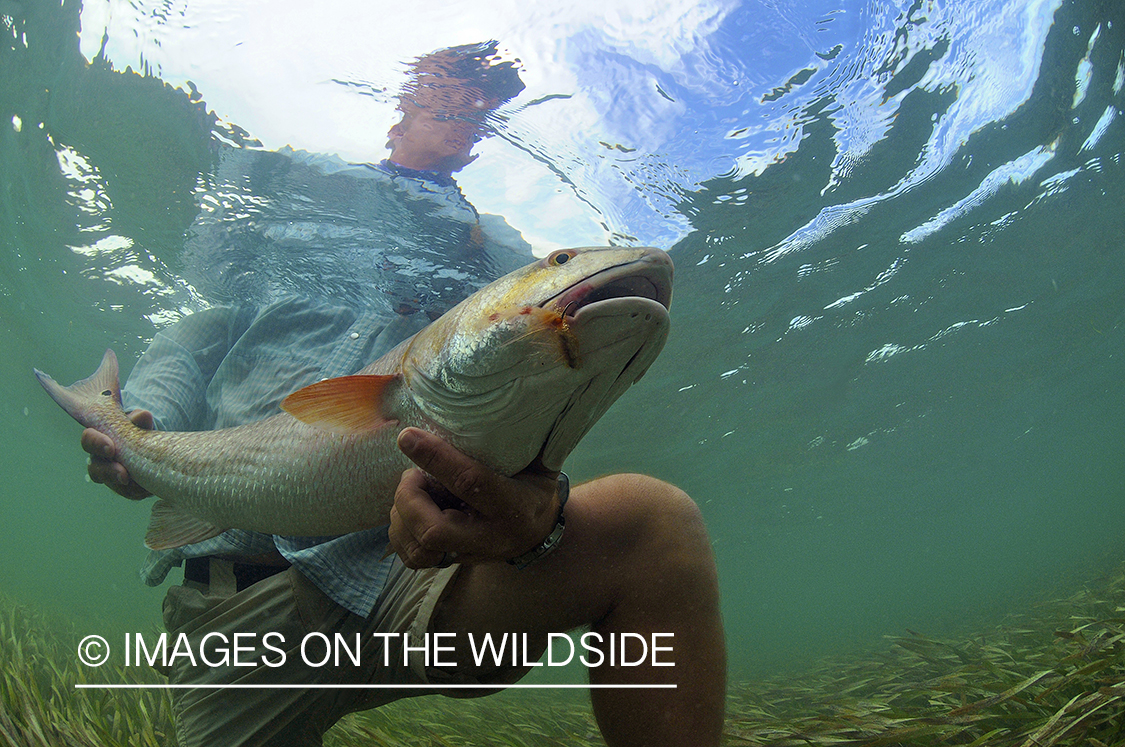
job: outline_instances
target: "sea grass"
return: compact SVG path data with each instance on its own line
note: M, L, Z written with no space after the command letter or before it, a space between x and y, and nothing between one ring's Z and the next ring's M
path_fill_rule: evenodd
M800 672L736 682L729 689L723 744L735 747L766 745L786 747L966 745L970 747L1119 747L1125 744L1125 566L1065 597L1038 604L991 629L957 639L933 638L911 630L890 638L867 654L825 660ZM119 745L176 747L168 691L148 689L75 689L88 681L141 684L161 683L161 676L147 667L104 666L93 671L78 663L75 650L81 637L76 625L0 595L0 745L7 747L115 747ZM416 747L494 745L521 747L603 745L587 703L575 694L552 691L510 691L497 696L466 701L423 696L344 718L325 736L326 747L369 745Z
M731 688L725 734L728 745L820 746L825 745L987 745L991 747L1033 747L1125 744L1125 569L1123 565L1101 580L1064 599L1041 603L1034 610L1011 616L995 629L958 641L929 638L916 632L887 639L885 648L865 657L830 660L797 676L740 683Z

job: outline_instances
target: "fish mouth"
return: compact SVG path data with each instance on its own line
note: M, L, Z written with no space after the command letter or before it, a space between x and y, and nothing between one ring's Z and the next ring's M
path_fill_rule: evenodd
M671 307L673 264L666 252L653 249L646 252L641 258L594 273L540 304L541 308L554 310L567 318L573 318L580 310L597 302L622 298L642 298L657 302L667 310Z

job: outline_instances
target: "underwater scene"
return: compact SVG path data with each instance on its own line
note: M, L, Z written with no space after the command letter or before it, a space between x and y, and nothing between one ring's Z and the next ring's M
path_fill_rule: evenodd
M84 637L160 632L164 592L184 576L174 567L159 589L141 580L150 505L126 500L89 480L79 426L42 391L33 367L67 384L91 375L108 347L118 354L123 381L159 331L224 305L307 293L409 320L413 332L501 273L570 246L659 247L676 263L668 342L649 370L596 423L564 463L572 484L613 473L640 472L679 486L699 505L715 555L728 660L724 745L1125 745L1125 4L1117 0L620 0L548 5L480 0L405 8L380 1L0 0L0 321L4 484L0 496L0 745L177 745L168 691L150 666L88 667L77 655ZM326 734L325 745L594 745L603 743L585 690L547 687L586 682L583 666L536 670L524 682L543 686L473 699L413 698L347 717ZM430 96L426 55L471 44L501 64L510 89L481 111L454 171L461 197L436 212L386 196L351 177L384 159L405 104ZM486 235L464 232L466 210Z

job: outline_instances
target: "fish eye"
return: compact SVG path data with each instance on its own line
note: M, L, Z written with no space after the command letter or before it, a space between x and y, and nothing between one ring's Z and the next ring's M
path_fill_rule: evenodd
M575 256L577 254L572 250L561 250L555 252L548 256L547 260L548 266L556 266L563 265Z

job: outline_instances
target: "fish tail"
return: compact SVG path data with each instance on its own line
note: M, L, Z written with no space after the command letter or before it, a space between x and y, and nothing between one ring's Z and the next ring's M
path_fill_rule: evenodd
M121 409L121 397L118 374L118 363L115 353L111 350L107 350L97 371L92 375L67 387L61 385L48 375L34 368L34 373L41 384L54 401L76 420L86 427L96 427L100 424L97 415L109 399Z

